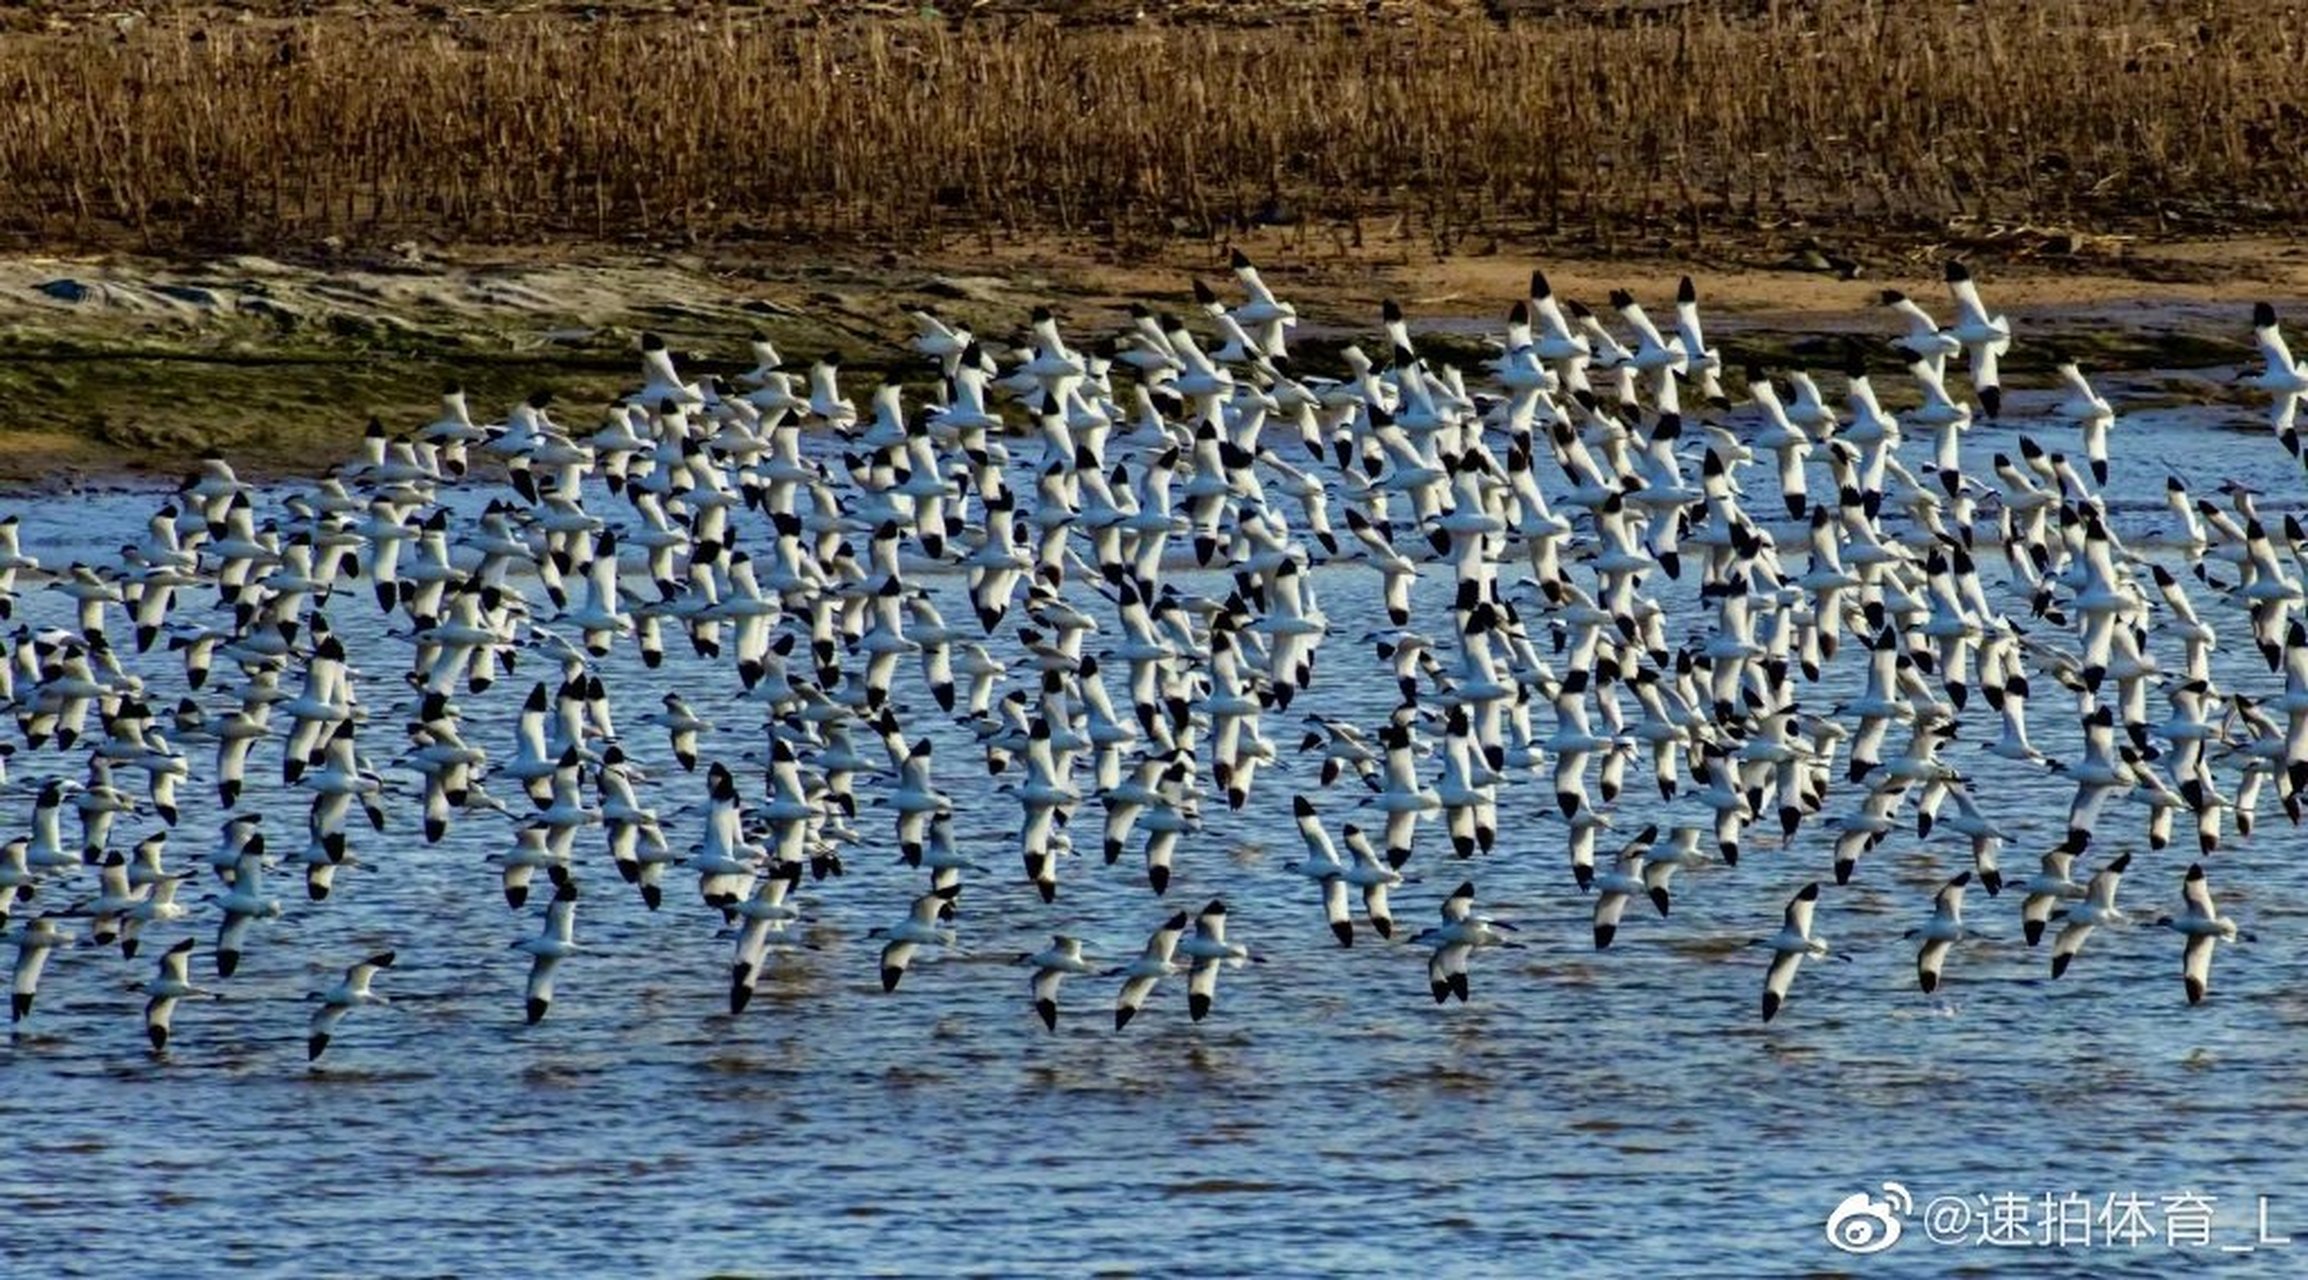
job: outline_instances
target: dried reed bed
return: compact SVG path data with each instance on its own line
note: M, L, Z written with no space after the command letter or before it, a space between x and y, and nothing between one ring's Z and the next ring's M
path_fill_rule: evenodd
M1824 1L1732 16L1711 5L1640 20L1068 30L1045 20L987 26L901 19L807 27L731 18L510 16L442 24L391 15L203 25L181 18L0 41L0 236L28 245L123 243L158 250L427 241L829 239L870 246L940 235L1093 234L1123 242L1212 233L1260 217L1344 237L1379 228L1449 244L1468 236L1574 236L1606 244L1792 224L1919 228L1957 217L2061 222L2096 229L2270 221L2307 206L2308 20L2300 10L2209 0L2187 6L2116 0L1953 6Z

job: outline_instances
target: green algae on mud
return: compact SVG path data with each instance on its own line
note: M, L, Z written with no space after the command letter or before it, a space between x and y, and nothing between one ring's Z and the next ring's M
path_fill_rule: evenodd
M560 420L578 429L636 383L638 337L644 330L664 334L694 372L736 372L751 329L638 312L600 325L320 322L286 334L243 323L208 321L190 327L138 326L11 324L0 332L0 480L24 482L58 469L100 472L171 472L209 452L226 452L256 473L316 471L345 458L373 418L398 435L434 420L445 388L464 387L476 419L485 424L539 389L553 393ZM790 316L769 327L777 340L814 352L845 345L859 351L854 368L872 370L896 352L862 350L856 336Z
M431 420L445 384L466 385L478 403L512 402L541 385L556 386L564 395L613 394L617 376L574 353L558 360L496 356L459 359L436 353L318 352L264 356L72 346L26 346L10 343L0 347L0 399L6 400L6 437L22 431L74 446L48 461L87 469L174 470L190 459L215 450L257 460L260 469L303 470L340 456L373 416L402 428ZM6 471L23 470L12 457Z

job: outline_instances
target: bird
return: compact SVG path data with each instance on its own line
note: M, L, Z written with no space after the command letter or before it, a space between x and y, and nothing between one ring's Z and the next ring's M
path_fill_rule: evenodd
M1390 891L1406 881L1406 875L1385 861L1367 834L1354 824L1345 824L1340 832L1354 861L1344 869L1344 878L1347 883L1361 890L1366 918L1372 929L1382 940L1391 939L1393 926Z
M1312 804L1304 795L1294 797L1294 812L1299 833L1307 851L1305 857L1288 865L1288 869L1313 881L1322 893L1326 923L1341 947L1352 947L1354 933L1347 897L1348 882L1346 869L1341 862L1334 844L1323 827Z
M153 1053L165 1053L170 1039L173 1014L179 1000L209 994L190 982L188 976L190 954L196 944L194 939L185 937L160 955L156 975L143 988L148 998L143 1019Z
M2217 942L2235 942L2241 934L2237 922L2218 913L2202 863L2191 863L2183 884L2184 907L2181 914L2160 916L2155 923L2181 934L2184 939L2183 974L2187 1002L2192 1006L2202 1003L2208 993L2212 955Z
M2083 448L2095 484L2108 484L2109 470L2108 439L2116 414L2110 403L2093 389L2087 376L2075 360L2063 357L2056 361L2055 370L2067 393L2053 411L2059 416L2077 422L2081 429Z
M1927 995L1936 991L1940 984L1944 964L1949 950L1966 935L1961 911L1964 893L1972 878L1972 871L1966 870L1952 877L1935 895L1933 917L1924 927L1909 933L1911 937L1920 935L1924 940L1916 961L1920 989Z
M683 696L677 691L668 691L662 696L663 710L641 717L644 721L665 728L668 732L672 751L684 770L694 770L698 759L699 734L713 730L712 723L692 712Z
M215 948L216 974L221 978L231 978L236 971L251 927L255 921L278 919L283 911L279 900L265 896L265 841L261 833L249 835L237 856L230 888L224 893L203 895L223 912Z
M2252 318L2255 339L2264 363L2261 371L2244 382L2271 395L2270 418L2280 442L2295 458L2301 454L2301 446L2296 424L2299 403L2308 395L2308 366L2294 360L2283 338L2273 305L2263 301L2255 303Z
M805 868L801 861L781 862L756 879L753 891L729 908L742 922L738 928L729 995L729 1010L732 1017L743 1012L753 997L761 969L774 942L781 938L788 925L802 918L799 908L788 901L789 895L800 882Z
M317 1061L329 1046L336 1030L350 1011L358 1006L389 1004L387 998L372 992L372 981L379 971L392 967L397 957L393 950L373 954L347 968L342 980L326 990L308 997L320 1004L311 1017L307 1041L308 1062Z
M1598 894L1593 912L1593 935L1595 950L1605 950L1612 944L1627 903L1638 894L1650 898L1665 915L1667 883L1678 863L1672 860L1651 861L1650 856L1658 832L1655 824L1623 848L1610 868L1596 875L1592 885Z
M16 578L20 571L39 572L41 565L37 557L26 555L21 549L20 517L11 514L0 519L0 622L9 619L14 612Z
M2009 351L2012 329L2003 315L1990 317L1980 298L1976 281L1964 263L1951 258L1945 265L1945 278L1957 308L1957 319L1947 330L1948 335L1963 346L1974 390L1988 418L2000 416L2001 390L1997 360Z
M2086 888L2072 879L2072 868L2077 855L2063 846L2042 854L2040 871L2023 882L2022 918L2024 939L2029 946L2037 945L2049 922L2062 903L2083 898Z
M2015 883L2026 946L2058 922L2054 976L2115 909L2116 857L2084 886L2075 867L2194 818L2201 853L2250 848L2262 799L2308 815L2308 527L2246 469L2213 487L2165 477L2160 531L2132 527L2149 484L2108 447L2120 401L2055 352L2033 386L2044 414L2082 435L1984 448L2012 332L1962 262L1943 262L1953 324L1895 293L1896 342L1841 345L1845 395L1830 408L1810 370L1750 368L1751 407L1732 409L1687 276L1669 329L1616 289L1605 321L1532 275L1493 358L1467 362L1388 302L1371 352L1348 346L1325 371L1285 349L1299 313L1235 250L1236 307L1202 283L1183 316L1140 301L1109 335L1067 334L1045 304L1012 345L926 308L908 314L915 337L862 401L838 352L789 372L766 336L734 381L683 373L661 335L642 337L640 382L590 431L565 427L542 390L491 423L462 388L405 431L377 422L330 475L253 485L218 457L137 520L115 557L26 545L56 534L0 516L0 701L12 714L0 761L28 802L0 843L0 915L31 980L75 927L126 952L197 913L230 980L259 924L285 915L269 890L284 804L304 811L306 838L287 847L314 903L265 936L284 951L407 905L445 881L386 837L353 858L350 813L433 846L498 812L510 827L473 836L517 912L540 868L554 888L531 938L526 1018L541 1021L574 938L575 876L598 842L653 911L669 865L692 869L729 952L729 1012L747 1009L775 949L857 947L849 913L879 910L878 876L919 876L903 924L874 932L886 992L926 946L954 947L961 889L1002 904L1000 937L1079 927L1049 913L1090 804L1103 866L1142 844L1147 887L1195 886L1204 908L1170 915L1119 977L1118 1032L1167 977L1185 973L1190 1018L1209 1017L1222 969L1266 959L1237 939L1287 782L1297 841L1284 868L1356 969L1400 966L1393 934L1392 897L1419 892L1429 812L1465 860L1546 840L1501 814L1561 819L1596 967L1636 962L1612 950L1636 894L1667 916L1673 875L1706 861L1710 918L1813 823L1839 883L1879 879L1942 831L1966 840L1913 940L1919 987L1936 996L1970 879L1999 895L1999 859L2056 803L2066 821ZM942 743L974 744L1013 800L1032 899L983 878L975 793L955 782ZM1473 952L1524 939L1476 912L1469 879L1417 939L1434 1000L1466 999ZM2260 359L2241 373L2292 453L2307 379L2265 302L2251 308ZM166 832L215 797L214 889L196 909L164 862ZM1817 885L1790 902L1764 985L1769 1022L1817 939ZM2217 942L2244 937L2192 872L2181 915L2195 1003ZM1036 1017L1054 1032L1059 988L1089 950L1064 932L1030 957ZM1386 611L1386 629L1346 643L1322 596ZM1868 374L1896 351L1915 386L1897 415ZM176 944L146 993L190 995L191 944ZM903 865L803 890L883 842ZM159 819L133 857L110 847L121 813ZM721 750L731 714L761 725L767 748ZM358 580L383 622L331 621ZM671 952L690 917L667 907L646 924ZM660 741L677 768L657 777L642 758ZM1605 830L1638 832L1597 867ZM619 737L618 712L664 738Z
M1196 915L1192 934L1182 937L1176 945L1177 952L1190 958L1188 1005L1191 1022L1200 1022L1208 1015L1214 1004L1218 974L1224 967L1239 967L1255 958L1245 944L1228 942L1226 938L1227 909L1223 901L1213 899Z
M1124 977L1115 1006L1114 1029L1118 1032L1126 1027L1163 979L1180 972L1175 956L1189 923L1189 915L1181 910L1173 913L1151 934L1140 956L1127 966L1109 972L1106 976Z
M1763 1022L1768 1023L1775 1018L1783 1006L1797 970L1805 956L1823 956L1830 953L1826 941L1814 934L1813 925L1820 891L1819 884L1815 881L1807 884L1792 897L1785 908L1783 925L1779 932L1764 942L1774 953L1766 975L1761 1006Z
M59 947L70 947L77 939L56 915L42 915L29 920L10 931L6 938L17 950L12 970L11 1023L20 1023L32 1013L40 981L51 954Z
M2125 853L2112 860L2091 877L2082 901L2057 910L2054 914L2063 920L2062 928L2055 937L2051 963L2051 975L2055 980L2065 974L2085 941L2098 925L2121 925L2129 919L2115 902L2122 875L2129 866L2131 854Z
M1470 959L1477 948L1515 946L1505 935L1514 931L1514 926L1473 912L1476 891L1472 881L1462 882L1440 905L1442 924L1422 931L1413 940L1414 944L1433 948L1428 963L1429 991L1437 1005L1454 996L1463 1004L1471 998L1468 976Z
M557 864L548 869L556 890L548 906L542 928L536 935L515 941L510 947L528 954L532 959L525 992L525 1015L528 1025L535 1025L545 1017L553 999L553 980L559 962L582 949L574 938L574 923L578 894L577 882L566 867Z
M878 961L883 992L894 992L907 971L918 948L924 945L953 946L956 930L946 926L954 919L959 886L953 885L918 895L912 902L906 920L895 926L872 931L869 936L886 938Z
M1067 976L1090 973L1094 970L1085 957L1081 939L1063 934L1053 935L1052 944L1043 950L1020 957L1019 963L1032 966L1034 970L1030 984L1035 1012L1048 1031L1055 1032L1058 1019L1058 996L1060 987Z

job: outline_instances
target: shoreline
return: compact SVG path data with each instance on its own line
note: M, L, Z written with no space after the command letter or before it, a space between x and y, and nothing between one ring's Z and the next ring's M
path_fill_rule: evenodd
M1873 305L1880 289L1899 288L1944 311L1943 246L1886 239L1842 242L1863 269L1856 280L1795 267L1789 245L1761 237L1700 257L1477 252L1438 257L1415 238L1345 250L1305 233L1269 228L1222 242L1180 243L1128 256L1088 239L1018 238L918 255L746 247L665 254L560 243L519 250L481 247L296 262L245 256L186 261L123 255L0 255L1 485L20 495L174 474L212 448L256 474L310 474L349 454L373 414L392 432L429 422L445 382L467 386L477 420L491 420L532 389L554 390L563 422L575 425L634 382L639 333L663 333L687 369L726 373L745 367L747 338L765 333L792 365L841 350L847 386L884 373L919 376L905 312L926 303L1000 341L1018 333L1033 305L1050 304L1082 339L1119 330L1132 300L1189 314L1195 277L1227 291L1226 251L1240 246L1306 318L1299 335L1317 372L1338 342L1375 335L1379 301L1392 297L1449 358L1473 357L1539 266L1560 295L1599 305L1612 287L1661 306L1688 272L1726 359L1832 363L1819 348L1843 335L1891 337ZM2308 251L2271 236L2102 240L2079 252L2053 256L2016 237L2013 252L1964 250L1992 306L2026 323L2010 366L2023 375L2055 345L2103 369L2186 370L2248 360L2250 304L2308 299Z

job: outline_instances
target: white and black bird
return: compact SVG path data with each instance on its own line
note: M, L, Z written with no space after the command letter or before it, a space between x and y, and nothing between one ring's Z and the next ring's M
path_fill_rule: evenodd
M390 1001L372 990L372 982L378 972L392 966L396 959L395 951L383 951L356 963L347 969L342 980L326 990L309 997L320 1004L310 1019L307 1042L308 1061L315 1061L325 1052L342 1021L355 1008L365 1005L386 1005Z
M237 854L230 886L224 893L204 895L204 900L213 902L223 913L214 950L217 976L230 979L236 971L252 925L257 921L279 919L283 910L280 900L266 896L266 862L264 837L260 833L249 835Z
M1307 854L1285 868L1314 882L1321 893L1326 922L1340 946L1349 947L1353 944L1353 926L1347 898L1347 872L1328 833L1324 830L1311 802L1302 795L1294 798L1294 811L1297 827Z
M667 730L672 751L684 770L694 770L697 763L700 734L713 730L713 723L691 712L686 701L678 691L669 691L663 695L662 710L643 716L642 720Z
M21 1022L32 1013L40 982L51 955L58 948L70 948L77 940L76 935L55 915L42 915L26 921L9 932L5 940L16 948L16 954L12 967L11 1022Z
M1189 924L1189 916L1183 910L1172 914L1150 935L1143 951L1131 964L1109 972L1108 976L1121 976L1124 980L1115 1005L1115 1031L1125 1028L1164 979L1180 972L1175 956Z
M882 990L894 993L921 946L932 945L950 948L956 940L956 931L950 926L955 917L955 902L960 886L954 885L921 894L913 900L906 920L895 926L872 931L868 936L886 939L878 960Z
M1814 933L1814 921L1820 890L1818 882L1812 882L1796 893L1786 906L1781 930L1763 943L1773 951L1762 995L1762 1020L1768 1024L1783 1007L1796 972L1806 956L1824 956L1830 953L1827 943Z
M1188 993L1190 1019L1198 1023L1213 1009L1219 972L1224 968L1238 968L1256 958L1246 944L1227 941L1227 910L1223 901L1213 899L1195 917L1193 931L1178 942L1176 952L1191 959Z
M1964 893L1972 878L1972 871L1966 870L1951 878L1935 895L1933 917L1927 924L1909 934L1924 939L1917 958L1918 985L1925 994L1932 994L1939 987L1946 958L1954 945L1966 936L1962 912Z
M2216 942L2236 942L2242 934L2235 920L2220 914L2215 904L2202 863L2193 863L2189 868L2183 885L2184 905L2180 915L2159 917L2157 924L2181 934L2184 939L2183 974L2187 1001L2191 1005L2202 1003L2209 991L2210 967Z
M548 905L542 927L536 935L515 941L510 947L531 956L531 964L525 987L525 1017L528 1024L535 1025L545 1017L554 997L554 977L560 962L582 950L574 937L575 912L578 900L577 882L564 866L556 865L549 869L555 888L554 897Z
M2053 913L2064 921L2054 940L2050 974L2055 980L2068 971L2075 957L2096 927L2127 924L2129 917L2117 906L2116 899L2122 876L2128 867L2131 855L2126 853L2114 859L2094 874L2086 887L2083 899Z
M153 1053L165 1053L172 1033L172 1018L179 1000L209 994L189 981L188 970L190 955L196 944L194 939L185 937L160 955L155 976L143 988L147 1001L144 1013L144 1025Z
M1058 994L1065 977L1093 972L1093 966L1085 959L1083 944L1079 938L1059 934L1053 936L1051 945L1041 951L1021 957L1019 962L1034 968L1030 983L1035 1012L1049 1031L1055 1032L1058 1018Z
M1999 416L2001 404L2001 387L1997 361L2008 352L2012 338L2010 325L2004 316L1990 316L1979 295L1977 284L1966 265L1951 258L1946 264L1944 275L1957 309L1956 319L1945 332L1963 348L1973 389L1989 419Z
M1412 940L1415 944L1432 948L1428 963L1429 992L1438 1005L1455 995L1463 1004L1470 999L1469 972L1471 958L1478 948L1516 946L1506 935L1514 931L1514 926L1474 912L1475 886L1471 881L1462 882L1440 905L1442 924L1424 930Z
M1686 857L1695 857L1695 844L1702 832L1690 826L1676 832L1683 845L1662 856L1657 851L1658 828L1653 824L1622 848L1611 867L1597 874L1592 884L1598 895L1592 919L1594 947L1600 951L1612 944L1628 903L1637 896L1647 898L1663 917L1668 914L1670 904L1669 885L1675 872L1686 864Z

